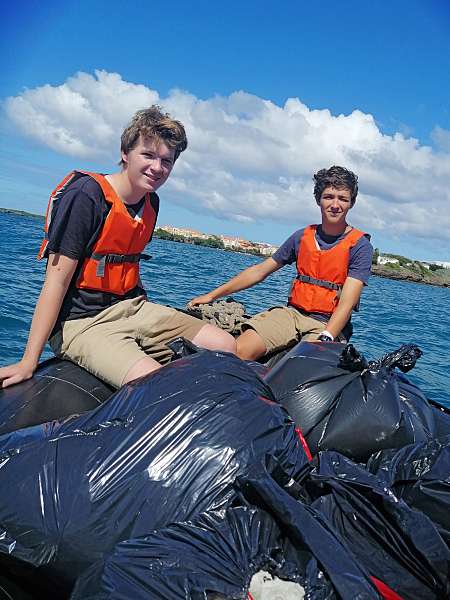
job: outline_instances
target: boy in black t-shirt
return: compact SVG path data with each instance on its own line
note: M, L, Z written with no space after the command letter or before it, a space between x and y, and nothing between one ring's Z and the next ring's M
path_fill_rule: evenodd
M139 275L139 264L145 245L152 237L160 201L155 191L167 181L178 155L188 147L183 125L154 106L137 112L121 137L121 171L105 176L93 173L73 172L62 182L51 196L46 223L46 238L41 249L41 257L48 259L45 281L35 309L27 345L22 359L16 364L0 368L1 387L5 387L30 378L36 368L44 346L49 338L51 347L58 356L72 360L116 387L155 370L170 360L171 352L165 344L181 334L201 347L236 352L236 342L230 334L171 308L148 302Z

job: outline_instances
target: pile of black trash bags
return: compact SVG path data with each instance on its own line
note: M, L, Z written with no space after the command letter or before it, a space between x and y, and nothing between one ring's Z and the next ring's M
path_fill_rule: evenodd
M0 436L0 598L22 600L46 598L79 600L182 599L245 599L252 576L261 569L304 586L306 599L429 599L450 597L450 415L431 403L404 375L421 353L417 347L406 346L370 364L350 345L305 342L298 345L271 370L219 352L186 350L183 356L153 374L123 387L101 406L82 415L22 428Z

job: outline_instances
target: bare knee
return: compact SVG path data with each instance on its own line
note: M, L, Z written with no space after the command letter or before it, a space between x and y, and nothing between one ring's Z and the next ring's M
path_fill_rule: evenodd
M236 341L231 334L212 325L205 324L192 340L195 345L212 350L219 350L236 354Z
M237 355L244 360L255 360L264 355L267 351L266 345L257 332L252 329L246 329L237 339Z
M144 357L133 365L128 371L123 380L122 385L123 385L131 381L144 376L159 369L162 365L150 357Z

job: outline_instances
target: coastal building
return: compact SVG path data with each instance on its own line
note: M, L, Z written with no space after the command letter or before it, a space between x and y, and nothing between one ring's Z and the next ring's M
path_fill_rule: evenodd
M245 240L240 240L240 245L239 247L244 250L257 249L257 246L252 242Z
M171 225L163 225L159 228L170 234L181 236L185 238L190 238L207 239L211 237L218 237L222 242L225 248L245 252L256 252L265 256L270 256L279 248L265 242L253 242L234 236L206 234L189 228L175 227Z
M257 243L257 245L259 249L260 254L261 254L265 256L272 256L278 248L278 246L274 246L270 244L264 243Z
M235 249L240 247L240 245L243 240L240 239L240 238L222 235L219 236L223 243L225 248Z
M429 264L433 264L444 268L450 268L450 262L442 261L425 261Z
M376 263L381 265L389 263L394 264L399 264L399 260L395 258L389 257L390 256L379 255Z
M201 232L192 229L186 228L174 227L170 225L164 225L159 228L161 229L175 235L179 235L188 238L190 237L195 238L206 239L210 236Z

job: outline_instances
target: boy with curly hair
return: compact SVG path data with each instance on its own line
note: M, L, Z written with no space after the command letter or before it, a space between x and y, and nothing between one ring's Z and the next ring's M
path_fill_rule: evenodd
M241 327L243 332L237 340L237 354L243 359L254 360L294 344L299 340L348 341L352 333L351 314L358 306L362 290L370 275L373 249L369 241L370 237L347 223L347 214L355 203L358 191L357 175L341 166L333 166L328 169L322 169L314 175L314 197L321 211L321 224L308 226L297 231L288 238L271 258L248 268L227 282L208 293L191 300L190 307L211 302L219 298L253 286L285 265L295 263L297 268L297 275L294 281L285 307L275 307L256 315Z

